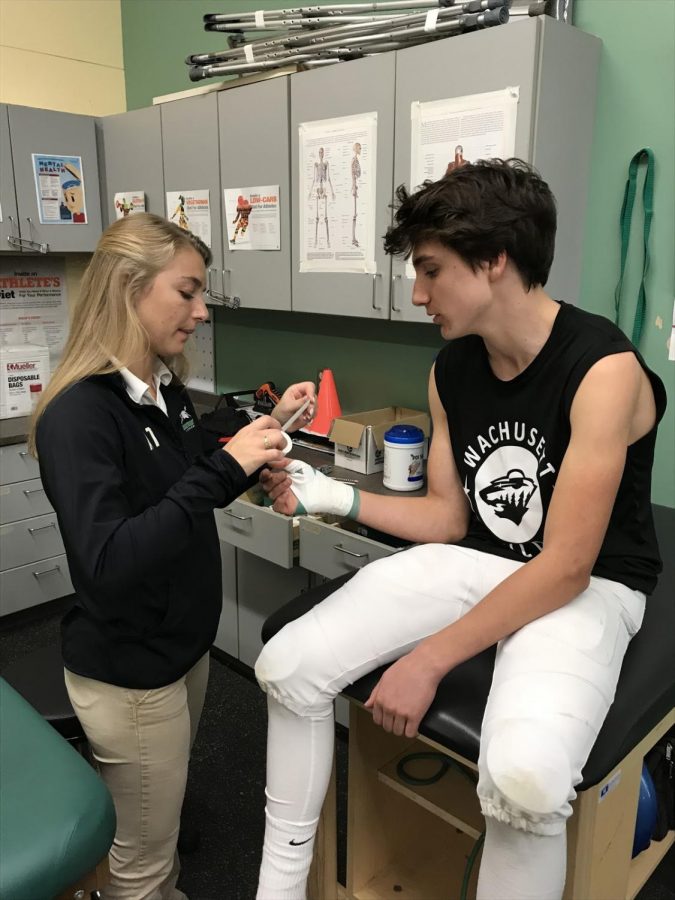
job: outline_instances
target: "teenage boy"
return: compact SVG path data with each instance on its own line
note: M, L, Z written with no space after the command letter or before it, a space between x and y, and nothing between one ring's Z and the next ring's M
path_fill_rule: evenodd
M429 379L429 405L433 422L426 497L414 498L369 494L331 480L296 461L283 471L263 473L263 481L279 512L334 512L420 545L370 565L271 639L258 660L255 674L268 696L269 719L266 830L258 896L260 900L303 899L316 828L331 769L333 748L333 699L344 686L384 663L392 663L366 701L375 722L393 733L414 736L444 674L495 643L498 647L493 682L482 725L478 793L487 827L478 887L478 900L559 900L564 889L567 820L584 765L611 704L627 645L641 625L646 595L652 591L661 567L649 503L655 432L666 405L664 387L620 330L607 320L550 297L544 289L552 260L556 227L556 203L546 183L524 162L494 160L464 165L412 194L399 187L395 223L384 238L387 252L412 258L416 274L412 300L432 317L447 343L438 355Z

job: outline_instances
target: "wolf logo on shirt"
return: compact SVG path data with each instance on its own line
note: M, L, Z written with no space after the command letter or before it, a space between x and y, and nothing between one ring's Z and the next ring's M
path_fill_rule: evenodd
M480 496L483 501L493 507L497 516L503 518L507 518L519 526L528 508L528 503L536 488L536 484L519 469L512 469L505 476L501 476L495 479L485 488L481 490Z

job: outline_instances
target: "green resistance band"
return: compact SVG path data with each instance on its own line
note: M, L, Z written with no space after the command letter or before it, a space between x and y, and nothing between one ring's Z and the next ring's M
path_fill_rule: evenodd
M620 217L621 251L620 273L615 292L615 323L619 324L622 290L629 245L632 214L637 188L637 179L639 166L643 161L647 162L643 190L643 207L644 219L643 234L644 246L642 274L635 313L632 337L633 344L638 347L642 331L646 310L646 299L645 280L649 265L649 237L653 213L654 171L654 154L651 148L643 148L634 155L630 162Z

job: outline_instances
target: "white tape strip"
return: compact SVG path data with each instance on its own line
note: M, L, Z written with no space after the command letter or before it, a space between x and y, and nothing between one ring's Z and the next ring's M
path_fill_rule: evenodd
M265 28L264 12L263 10L259 10L254 12L255 20L255 24L256 28Z
M426 16L424 28L424 32L431 32L436 30L436 26L438 17L440 11L437 7L436 9L429 10Z
M246 61L250 63L254 62L254 55L252 47L249 43L244 46L244 50Z

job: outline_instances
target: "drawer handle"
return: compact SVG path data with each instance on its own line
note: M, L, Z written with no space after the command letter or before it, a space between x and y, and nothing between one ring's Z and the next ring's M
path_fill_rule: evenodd
M24 489L23 492L25 496L29 496L31 494L40 492L44 492L45 489L43 487L36 489Z
M367 553L357 553L345 548L341 545L334 545L333 549L337 550L343 553L353 557L360 558L366 558L370 555Z
M237 515L231 511L226 509L222 511L227 515L239 521L251 521L253 517L251 516L241 516Z
M38 579L43 576L49 574L56 572L60 572L61 570L58 564L50 569L32 573L35 578Z
M51 528L56 528L56 524L53 522L45 525L34 528L30 527L27 530L31 535L37 532Z

